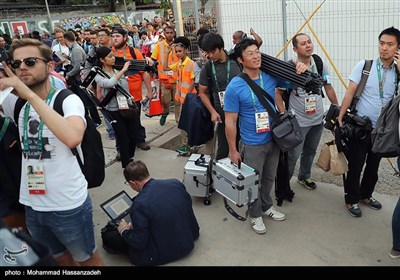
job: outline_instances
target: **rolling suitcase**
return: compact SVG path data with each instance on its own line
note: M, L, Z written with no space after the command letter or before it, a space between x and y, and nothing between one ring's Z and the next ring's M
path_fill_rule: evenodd
M211 194L214 190L212 187L212 164L214 157L216 138L216 130L218 126L218 122L214 126L213 151L211 155L197 154L192 154L188 160L184 168L184 176L183 183L185 186L187 191L191 196L198 197L204 197L204 204L208 205L212 204L210 198Z
M259 173L258 171L243 163L241 163L237 166L233 164L229 158L224 158L213 163L212 177L215 190L224 197L235 203L238 207L242 207L244 205L248 205L258 198L259 177Z
M191 196L198 197L204 197L204 204L208 206L211 202L209 198L210 196L210 189L212 184L211 173L211 156L207 155L199 154L192 154L189 159L184 168L184 178L183 183L185 186L187 191Z

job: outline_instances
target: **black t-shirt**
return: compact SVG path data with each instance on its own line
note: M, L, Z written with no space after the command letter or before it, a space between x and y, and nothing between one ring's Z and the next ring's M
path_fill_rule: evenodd
M229 60L229 56L226 61L222 63L220 62L214 62L218 84L218 87L212 70L211 60L207 61L205 65L201 68L199 83L200 85L208 87L212 92L213 105L216 110L222 112L222 107L221 109L218 93L220 91L225 91L228 84L234 77L241 73L241 68L235 60ZM228 59L230 62L230 66L229 81L227 78L227 67ZM211 85L208 84L211 83Z

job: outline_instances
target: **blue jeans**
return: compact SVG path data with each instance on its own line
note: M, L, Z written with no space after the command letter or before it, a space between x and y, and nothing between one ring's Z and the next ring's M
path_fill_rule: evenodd
M323 129L323 124L307 127L301 127L301 133L303 137L303 142L299 145L293 149L288 152L288 158L289 180L293 175L294 171L297 160L301 155L300 162L300 166L299 170L298 179L307 179L311 178L311 169L316 152L319 144Z
M254 218L261 217L262 213L268 210L274 204L270 194L275 181L280 152L279 147L273 142L271 141L261 145L245 145L241 143L240 145L243 162L253 168L259 171L260 181L258 198L251 206L249 215Z
M394 210L392 218L392 231L393 245L392 249L397 250L395 251L400 251L400 197L399 199Z
M31 207L26 206L26 220L29 232L34 239L48 246L53 256L56 258L62 255L67 251L71 254L74 260L78 262L87 261L96 250L93 217L92 203L89 194L84 203L80 206L74 209L63 211L42 212L33 210Z

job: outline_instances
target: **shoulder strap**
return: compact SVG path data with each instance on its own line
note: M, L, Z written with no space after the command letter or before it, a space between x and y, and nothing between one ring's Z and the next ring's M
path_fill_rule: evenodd
M358 85L351 104L350 107L350 111L354 111L359 100L359 98L365 87L367 81L370 74L370 71L372 66L373 60L365 60L365 63L363 68L360 82Z
M136 60L137 58L134 48L131 46L129 46L130 53L132 57L133 60Z
M10 118L8 117L4 117L6 118L1 117L0 115L0 119L1 118L5 119L4 120L2 127L0 131L0 141L2 140L6 132L10 122Z
M399 95L398 90L398 86L400 82L400 73L397 67L397 65L394 66L395 70L397 79L397 84L396 82L394 96L395 96Z
M242 72L238 76L245 80L247 83L251 88L258 98L260 102L265 108L268 112L272 119L277 120L278 116L275 110L275 103L272 97L256 83L252 80L251 80L247 74ZM267 98L274 106L273 108L266 100Z
M22 108L26 103L28 101L19 97L16 102L14 109L14 121L18 128L19 115Z
M64 116L64 113L62 107L63 102L69 95L74 94L71 90L67 89L62 89L57 95L54 101L53 108L54 110L62 116ZM71 151L73 155L75 155L78 161L80 167L83 172L83 163L78 152L76 148L72 148Z
M323 69L323 62L321 58L321 57L316 54L312 54L312 56L316 65L317 70L318 74L322 77Z
M54 101L53 108L54 110L62 116L64 116L63 110L62 108L62 104L65 98L70 95L73 94L75 94L70 90L66 89L62 89L57 95Z

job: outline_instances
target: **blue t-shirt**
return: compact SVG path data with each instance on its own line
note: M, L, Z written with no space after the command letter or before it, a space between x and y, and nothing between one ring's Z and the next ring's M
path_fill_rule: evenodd
M252 94L252 90L245 80L239 77L234 77L231 81L226 89L224 100L224 112L235 112L239 114L239 121L240 135L243 143L247 145L259 145L264 144L272 140L272 136L270 132L256 133L256 125L255 112L265 112L267 111L259 101L255 93ZM266 73L262 72L263 88L274 100L275 96L275 89L277 86L278 80L274 77ZM260 86L261 79L255 80L255 82ZM269 120L271 125L272 121L271 116Z
M397 77L394 63L388 68L381 67L381 78L385 77L383 85L383 98L381 99L379 91L378 64L376 58L373 62L370 72L370 76L368 78L364 89L360 96L359 101L356 107L358 116L368 116L372 123L372 127L375 127L378 118L380 114L381 108L385 106L393 97L397 81ZM361 80L361 76L362 70L365 64L365 60L362 60L355 66L350 75L349 79L358 85Z

